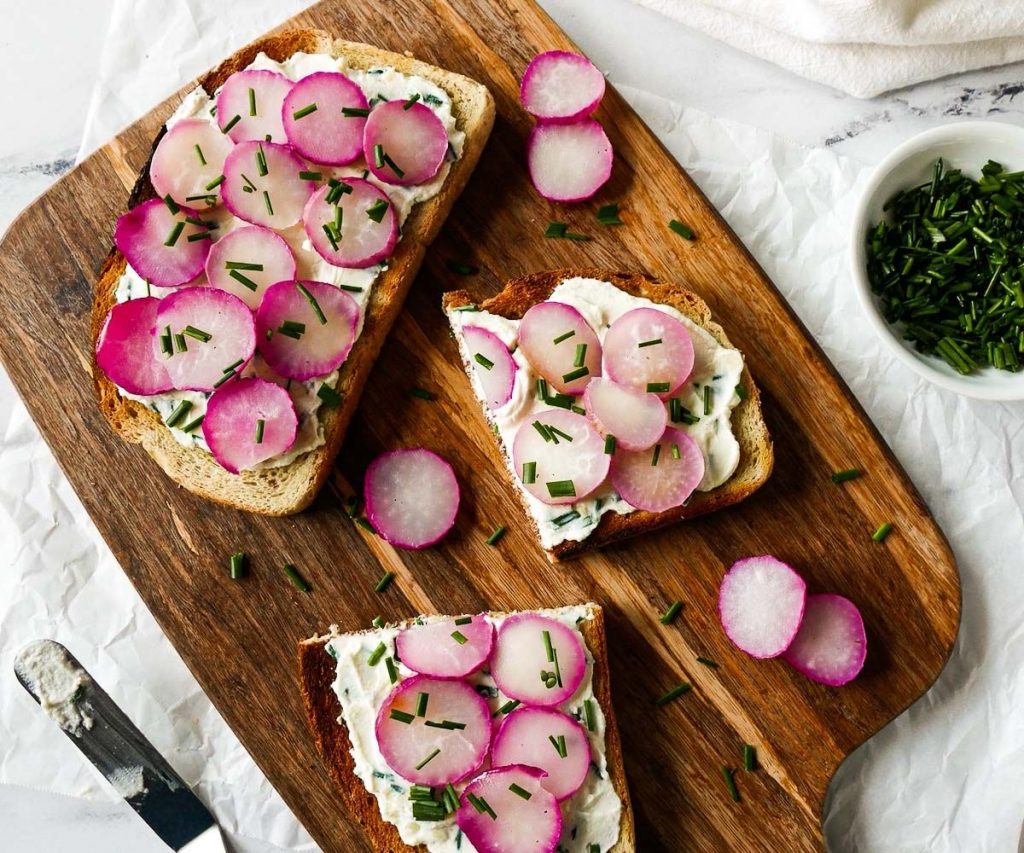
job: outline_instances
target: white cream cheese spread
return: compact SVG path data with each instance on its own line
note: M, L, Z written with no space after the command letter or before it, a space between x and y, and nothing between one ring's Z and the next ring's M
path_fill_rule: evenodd
M65 649L57 643L50 640L39 640L24 648L19 654L15 662L15 668L18 675L37 698L43 710L66 732L79 737L83 730L91 729L93 724L92 709L84 695L84 689L91 681L90 676L70 659Z

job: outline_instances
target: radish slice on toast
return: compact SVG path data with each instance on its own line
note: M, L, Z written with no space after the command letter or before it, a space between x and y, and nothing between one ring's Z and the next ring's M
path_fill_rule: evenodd
M794 640L783 654L783 659L804 675L814 681L830 686L841 686L853 680L862 670L866 658L867 642L863 619L857 607L845 597L833 594L808 595L801 624Z
M497 410L511 399L518 367L507 347L495 334L483 328L474 326L465 326L462 330L465 345L470 355L473 371L482 388L488 407Z
M160 197L169 196L180 205L192 204L199 200L215 201L219 198L218 181L223 172L224 162L233 147L232 141L205 120L193 118L180 120L162 136L154 152L150 165L151 184Z
M393 450L376 458L367 469L364 484L367 517L382 537L397 548L420 549L433 545L446 535L454 524L460 500L459 486L451 465L432 451L421 448Z
M539 768L548 774L541 780L542 786L561 801L573 795L582 785L590 768L591 754L588 736L578 722L560 711L548 708L522 708L511 713L504 720L494 738L491 757L493 765L497 767L515 764L522 764Z
M589 495L603 483L608 473L612 457L605 453L604 440L584 416L560 409L541 411L529 422L522 425L514 437L512 453L516 472L525 489L540 501L551 505L570 504Z
M448 136L443 123L430 108L421 103L397 100L381 104L372 111L366 123L363 139L363 153L367 166L377 178L387 183L399 185L415 185L429 180L437 174L444 160L448 147Z
M361 155L368 103L362 89L347 76L339 72L317 72L303 78L294 84L283 103L282 120L287 139L299 154L315 163L331 165L349 164Z
M216 97L216 115L219 128L236 143L253 140L267 141L268 134L270 142L285 143L287 139L282 122L282 104L294 84L282 74L268 70L244 70L232 74L225 82Z
M613 455L611 465L611 479L616 491L631 506L652 512L660 512L682 505L690 496L703 479L705 468L704 457L699 447L691 437L679 430L669 427L653 447L640 451L618 451Z
M289 450L294 443L297 434L298 420L293 401L288 391L278 384L259 378L247 378L227 383L213 393L208 402L202 425L203 434L214 457L223 468L235 474Z
M575 53L560 51L549 51L538 55L529 63L523 75L520 91L520 100L525 109L543 122L565 123L584 118L592 113L598 106L605 92L605 79L602 73L585 57Z
M292 226L301 219L304 207L315 188L315 183L300 178L300 173L307 168L305 162L295 154L289 146L262 141L238 143L226 159L224 166L225 181L221 186L223 203L234 215L248 222L280 230Z
M327 185L315 193L306 204L303 217L305 231L316 252L332 265L347 268L367 268L389 257L399 239L398 217L387 195L377 187L365 180L347 178L336 186Z
M542 787L543 771L523 765L514 765L488 771L472 781L462 794L460 807L456 813L456 823L478 853L555 853L563 828L563 819L555 798Z
M781 654L792 644L804 617L806 597L806 584L796 571L782 561L770 556L757 556L738 560L724 576L719 592L719 611L723 629L731 641L742 650L757 658L772 658Z
M528 361L559 392L576 395L581 394L592 377L601 375L601 363L602 347L593 329L578 310L566 304L552 301L543 301L534 305L524 314L519 327L519 344Z
M604 339L604 372L616 382L642 391L657 393L663 400L681 386L691 374L694 362L694 346L689 332L681 322L662 311L652 308L638 308L625 313L612 323Z
M597 377L589 383L584 394L584 406L591 420L602 435L615 437L616 447L626 450L641 451L652 447L663 436L667 423L667 410L657 395L636 390L603 377Z
M422 625L414 625L402 630L396 638L396 653L403 664L415 672L440 678L462 678L479 670L490 656L494 641L494 629L492 624L481 615L456 619L447 619Z
M146 281L160 287L177 287L188 283L201 273L210 247L211 239L206 235L209 229L187 222L186 218L199 219L199 214L190 208L180 207L173 213L162 199L151 199L136 206L118 218L114 234L114 242L134 271Z
M527 141L527 156L530 178L538 192L546 199L558 202L575 202L591 198L610 178L613 161L613 153L610 141L599 123L589 118L572 124L539 124L532 129Z
M254 311L258 308L267 287L276 282L295 279L296 262L288 243L272 230L258 226L245 226L233 229L214 243L207 258L205 267L207 279L210 285L235 295Z
M162 360L154 353L153 342L156 332L156 317L160 299L153 297L145 297L114 305L108 313L97 339L95 354L97 364L112 382L129 393L141 395L157 394L173 389L173 384Z
M556 620L536 613L520 613L510 617L502 623L498 630L494 652L491 657L491 673L502 694L531 706L545 707L559 705L572 697L584 678L587 662L582 638L578 632Z

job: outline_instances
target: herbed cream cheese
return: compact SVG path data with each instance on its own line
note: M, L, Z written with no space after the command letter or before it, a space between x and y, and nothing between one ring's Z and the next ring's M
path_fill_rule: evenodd
M41 707L63 730L77 737L93 726L92 708L84 695L84 689L91 681L90 676L70 659L65 649L57 643L50 640L40 640L24 648L19 654L15 662L15 669L18 675L38 699Z

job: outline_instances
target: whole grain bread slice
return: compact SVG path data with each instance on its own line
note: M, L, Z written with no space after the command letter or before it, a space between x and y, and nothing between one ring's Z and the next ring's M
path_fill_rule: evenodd
M605 513L594 531L582 541L565 541L546 551L552 563L573 557L587 550L600 547L684 519L706 514L740 502L757 490L770 476L774 459L772 441L763 417L759 391L745 363L741 379L747 396L732 412L731 423L740 445L739 465L731 478L718 487L706 492L696 492L686 504L660 513L638 510L627 514ZM677 285L663 282L645 275L589 268L544 271L509 281L501 292L480 303L464 290L448 292L442 297L445 312L467 305L478 304L482 310L511 319L520 319L531 306L548 298L560 282L573 277L591 278L609 282L627 293L673 307L707 331L723 346L731 346L723 328L712 320L708 306L698 295ZM539 539L539 533L515 474L495 432L501 458ZM473 369L463 355L464 366L468 376ZM485 417L490 421L490 411L484 406Z
M196 82L212 94L232 73L246 68L261 51L280 62L298 52L344 56L351 67L393 66L400 72L427 78L449 93L458 128L466 134L461 156L454 162L439 194L415 207L403 226L403 235L385 271L380 276L367 303L363 331L341 369L337 389L343 401L336 409L321 408L325 444L285 466L231 474L219 466L204 449L180 445L155 412L138 402L121 397L116 386L93 364L93 377L100 408L115 431L126 441L141 444L172 480L206 499L247 511L271 515L289 515L307 507L328 477L368 376L422 262L427 246L434 240L481 155L494 121L494 102L487 88L471 79L408 57L367 45L333 38L320 30L294 30L250 43ZM94 345L105 317L115 301L116 286L127 265L124 256L113 248L102 266L94 290L91 328ZM153 197L147 161L130 196L129 207ZM163 134L163 129L153 143L153 151Z

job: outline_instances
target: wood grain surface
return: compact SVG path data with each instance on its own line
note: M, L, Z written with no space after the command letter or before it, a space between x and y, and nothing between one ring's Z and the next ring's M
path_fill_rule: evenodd
M326 0L285 25L322 27L339 36L413 54L487 83L497 102L499 120L477 172L434 248L369 383L332 481L310 511L289 520L251 517L210 504L174 486L140 448L117 441L95 407L89 375L88 310L97 270L110 247L112 229L159 126L178 101L173 96L75 169L22 215L0 244L0 354L31 413L114 554L207 693L276 788L327 852L369 850L359 828L348 821L307 732L296 684L294 641L336 623L345 629L364 628L377 613L393 620L421 612L527 608L593 599L606 607L613 684L642 851L811 850L822 848L821 809L829 780L844 757L924 692L947 660L959 622L959 581L949 546L900 466L825 358L748 253L686 175L616 92L609 91L598 113L617 151L613 178L592 204L559 208L536 197L527 180L522 149L530 123L517 104L517 78L537 51L572 45L531 0L401 0L376 4ZM741 506L552 568L532 540L462 370L439 305L442 291L465 286L484 297L497 291L504 279L542 269L585 265L645 271L696 289L745 354L765 396L766 417L775 439L776 469L767 486ZM769 552L796 565L812 590L845 593L862 607L871 643L866 670L856 683L838 690L814 685L779 662L753 662L727 644L718 624L714 601L723 569L740 556ZM457 527L439 548L398 553L347 519L342 502L375 453L410 444L431 447L453 461L464 491ZM742 743L756 744L763 769L736 775L742 802L730 801L720 774L721 765L738 766ZM585 243L543 239L543 230L555 218L595 238ZM239 583L227 579L227 557L240 548L252 554L251 575ZM593 218L598 204L619 201L626 225L601 229ZM654 708L654 698L684 678L694 691L665 708ZM295 563L314 588L303 595L279 571L285 561ZM674 626L660 626L658 615L676 597L686 604ZM449 257L479 265L480 274L464 279L446 269ZM673 217L691 224L699 238L691 244L664 225ZM828 474L855 465L867 475L840 487ZM396 582L382 595L372 590L384 568L397 572ZM870 534L884 520L896 527L884 544L873 544ZM510 531L495 549L483 541L501 523ZM433 403L408 396L414 384L436 392ZM695 664L698 654L719 662L717 670Z

